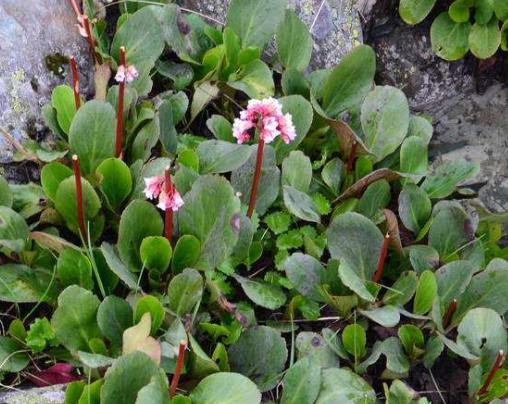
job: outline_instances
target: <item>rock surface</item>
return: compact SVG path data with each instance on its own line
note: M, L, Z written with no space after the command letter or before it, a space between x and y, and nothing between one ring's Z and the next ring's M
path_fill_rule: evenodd
M0 403L5 404L63 404L65 401L65 384L60 384L42 388L35 388L24 390L5 392L7 393L0 393Z
M356 0L288 0L289 7L293 8L299 16L306 24L313 35L314 43L314 50L311 65L311 70L330 67L336 65L344 55L348 53L355 45L363 41L360 17L356 9ZM199 12L222 22L226 21L226 13L230 0L180 0L179 3L188 8Z
M508 104L508 87L489 76L478 78L475 68L477 62L473 57L451 63L443 61L434 55L430 43L428 23L415 27L404 25L393 16L371 30L372 34L370 41L375 48L378 59L378 83L397 86L405 92L410 102L413 112L432 116L435 131L430 152L431 157L435 160L465 159L479 161L481 165L481 172L471 183L478 190L481 201L492 211L508 211L508 165L506 155L508 148L508 122L506 115ZM478 94L478 87L482 87L483 94Z
M66 57L76 55L80 66L81 90L86 91L88 86L89 66L88 54L86 41L79 35L75 25L76 18L68 0L1 0L0 5L0 126L18 139L28 136L34 136L43 128L40 111L41 106L48 102L53 87L64 82L67 75ZM0 135L0 163L10 161L11 149Z

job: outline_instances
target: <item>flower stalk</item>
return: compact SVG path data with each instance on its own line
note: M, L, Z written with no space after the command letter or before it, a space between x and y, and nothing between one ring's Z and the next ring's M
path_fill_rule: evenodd
M74 175L75 179L76 191L76 207L78 224L80 231L83 240L87 240L87 234L83 206L83 200L82 185L80 169L79 158L76 154L72 156L72 158Z
M169 206L165 206L165 225L164 230L166 239L172 244L173 232L173 209ZM169 165L165 169L165 191L167 195L171 195L173 192L173 187L171 175Z
M80 103L81 103L79 92L79 77L77 65L75 58L72 55L69 59L72 75L72 84L74 96L75 106L77 111L80 107Z
M124 99L126 80L125 75L119 83L119 87L117 107L117 121L116 130L115 149L115 153L116 157L121 158L122 151L123 135L123 119L124 103ZM122 66L124 70L126 67L126 54L125 49L122 45L120 48L120 62L119 66Z
M348 173L351 173L353 170L357 155L357 147L358 143L355 141L353 141L350 154L347 163L347 169Z
M481 396L487 393L489 387L497 371L502 365L504 362L505 358L504 351L500 350L492 367L489 373L482 386L478 392L478 396Z
M254 211L257 195L257 193L261 177L262 167L263 164L264 146L265 143L263 139L260 139L258 143L256 162L255 170L253 179L249 201L249 204L247 213L247 217L251 218Z
M389 244L390 240L390 234L386 233L381 250L377 266L377 268L372 278L373 283L378 283L382 277L384 271L384 267L386 259Z
M457 299L453 299L448 308L443 318L443 326L444 328L448 327L455 312L458 304Z
M187 342L181 339L179 346L179 350L175 370L175 372L171 381L170 388L170 397L173 397L176 393L179 381L183 367L185 356L185 351L187 347Z
M87 36L87 40L89 45L93 60L95 64L95 62L97 58L95 50L96 45L92 33L91 25L88 16L83 14L82 17L83 25Z

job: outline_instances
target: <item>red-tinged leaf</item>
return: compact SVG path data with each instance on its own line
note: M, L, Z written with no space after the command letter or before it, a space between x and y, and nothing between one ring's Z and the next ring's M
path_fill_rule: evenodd
M51 385L67 383L81 379L77 374L73 374L74 366L64 363L57 363L49 368L41 371L33 373L28 377L32 383L39 387L51 386Z

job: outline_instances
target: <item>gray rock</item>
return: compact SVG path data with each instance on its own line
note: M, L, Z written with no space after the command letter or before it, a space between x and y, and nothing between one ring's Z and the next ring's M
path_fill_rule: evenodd
M508 106L508 89L499 82L489 87L483 95L477 94L473 68L467 59L451 63L442 60L434 55L430 43L428 25L413 27L402 25L387 30L379 37L373 40L378 58L378 77L380 83L393 85L402 89L408 97L413 111L430 115L433 119L435 132L431 147L431 156L436 162L462 158L481 162L481 173L471 182L479 192L480 198L487 208L494 211L508 211L508 166L506 158L508 147L508 122L505 117Z
M357 44L363 41L360 19L356 7L356 0L288 0L289 7L293 8L309 28L313 36L314 42L314 51L311 63L311 70L331 67L335 65ZM183 6L225 23L229 0L179 0Z
M79 36L76 26L76 18L68 0L1 0L0 5L0 125L17 139L22 139L27 136L35 137L36 133L43 129L40 109L50 98L52 87L65 82L67 75L66 57L75 55L79 63L81 92L88 92L90 69L89 53L86 40ZM0 135L0 162L10 161L12 150Z
M65 392L66 384L60 384L42 388L35 388L23 390L17 390L4 393L0 393L0 403L5 404L63 404L65 401Z

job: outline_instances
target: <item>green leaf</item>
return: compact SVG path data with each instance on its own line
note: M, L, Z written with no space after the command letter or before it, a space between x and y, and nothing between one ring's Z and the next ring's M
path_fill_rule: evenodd
M301 71L305 70L310 62L313 46L313 41L311 35L306 26L298 17L294 10L286 10L284 19L279 26L276 35L276 45L279 58L286 69L295 69Z
M403 188L399 195L398 206L398 211L402 222L406 228L416 234L420 231L427 221L430 216L432 207L431 202L426 192L416 185L407 183Z
M14 340L8 337L4 336L0 336L0 362L2 365L2 372L9 372L16 373L21 371L29 364L30 360L29 356L23 352L25 349Z
M41 184L44 191L48 198L55 201L57 191L60 184L64 179L73 175L73 172L70 168L59 162L52 162L44 166L41 171Z
M69 134L69 130L73 119L76 112L76 108L73 89L67 85L59 85L53 89L51 100L52 107L56 110L56 114L57 120L59 127L65 134Z
M361 278L360 274L353 269L346 261L341 261L338 270L338 274L340 279L345 286L350 289L363 299L370 302L374 302L375 298L367 287L365 280Z
M59 255L57 263L57 272L61 282L64 287L72 285L77 285L88 290L92 290L94 285L93 279L92 266L89 259L83 254L77 250L70 248L65 248Z
M393 305L401 307L405 305L413 296L416 290L418 279L416 273L413 271L407 271L403 272L395 282L385 294L383 298L383 302L387 305Z
M376 403L376 393L372 388L365 380L348 369L344 368L331 368L322 370L322 376L321 389L319 395L315 404L345 403L358 404L372 404Z
M187 268L192 267L198 262L201 252L201 245L199 240L195 237L191 235L182 235L178 240L176 244L173 256L172 263L173 271L176 273L180 273L183 269Z
M470 22L456 23L451 19L447 12L443 12L433 21L431 28L431 38L432 48L437 55L445 60L452 61L460 59L465 56L465 55L469 49L468 41L468 37L470 29Z
M113 210L118 209L123 201L128 197L132 190L132 177L129 168L122 160L115 158L110 158L105 160L97 167L97 171L102 177L100 186L102 191Z
M151 382L139 390L135 404L170 404L169 390L168 385L167 376L161 369L158 374L152 376ZM176 404L173 399L170 403Z
M412 115L410 118L408 134L408 138L414 136L420 138L424 141L427 146L432 138L433 132L433 127L431 122L427 119L423 117L419 116Z
M191 189L184 197L185 204L178 212L178 221L181 234L190 234L196 237L201 243L201 254L199 260L195 265L195 269L213 269L222 263L232 252L237 240L239 231L233 224L233 220L240 212L240 203L228 181L222 177L211 175L205 175L196 180Z
M438 287L436 277L434 273L427 270L422 273L418 282L413 305L413 313L416 314L423 315L429 312L432 307L435 298L437 294Z
M278 332L271 328L266 326L255 326L243 332L237 342L230 346L228 353L230 360L231 369L248 377L255 382L262 391L270 390L274 385L272 379L283 371L287 359L288 353L285 340L280 336Z
M24 218L19 214L10 208L5 206L0 206L0 247L6 248L15 252L20 253L24 250L29 234L29 228Z
M475 5L475 19L476 23L481 24L488 24L494 14L494 0L476 0Z
M12 197L12 193L10 189L9 185L7 181L4 177L0 175L0 206L5 206L9 208L12 207L13 198Z
M140 257L144 267L162 274L168 269L172 254L172 248L170 242L165 237L159 236L151 236L143 239L140 248Z
M322 105L324 110L329 117L336 118L344 111L358 105L368 93L372 85L376 68L375 54L372 48L366 45L359 45L347 54L328 76L324 84L324 89Z
M73 120L69 130L69 143L71 151L79 156L80 160L80 165L82 173L86 175L92 173L102 161L114 155L115 141L115 130L116 114L111 104L102 101L92 100L83 105L77 112Z
M494 10L496 15L498 19L502 21L506 21L508 18L508 4L503 0L493 0Z
M499 26L499 22L495 18L485 24L481 24L477 21L471 28L468 40L471 51L477 58L486 59L495 54L501 43L501 32Z
M289 280L296 290L304 296L312 300L324 301L319 289L322 284L325 283L326 275L324 267L314 257L300 253L295 253L286 259L283 265L283 268Z
M268 215L263 218L263 220L274 234L277 235L287 232L291 224L291 217L288 213L284 211L275 212Z
M143 265L140 255L140 247L143 239L149 236L160 236L163 231L163 223L159 213L153 205L146 201L137 199L131 202L122 213L119 226L118 235L118 249L120 257L131 272L140 272Z
M94 382L89 384L85 386L79 400L77 404L100 404L100 393L104 380L100 379Z
M286 296L282 289L279 287L266 282L252 280L248 278L244 278L236 275L235 278L240 284L247 297L259 306L269 309L275 310L283 306L286 301Z
M466 230L470 220L465 211L459 206L452 205L439 211L435 216L430 228L428 238L428 244L438 252L443 261L448 255L453 254L471 240Z
M0 266L0 296L0 301L16 303L32 303L44 300L46 290L51 280L51 274L41 269L33 269L23 265L15 264L5 264Z
M284 11L287 5L287 0L233 0L228 9L226 26L232 29L241 39L242 48L255 47L264 48L280 23L284 17Z
M371 320L381 325L382 327L389 328L395 327L400 321L400 312L398 308L392 305L387 305L382 307L376 308L369 310L358 310L361 314L367 317Z
M47 318L43 317L35 319L31 325L30 323L30 328L27 333L25 341L27 346L34 352L40 352L44 350L49 344L56 345L55 336L56 338L55 332L53 328Z
M259 216L262 216L278 197L280 188L280 171L276 163L275 154L274 149L267 144L264 149L263 163L261 173L261 177L256 200L255 210ZM236 192L242 193L240 197L243 204L248 204L255 170L256 160L256 150L252 150L252 154L245 164L238 169L232 172L231 179L231 184Z
M322 169L321 176L325 184L333 191L335 195L339 194L342 181L342 174L344 169L344 165L342 161L338 158L333 158L332 160L328 161Z
M131 15L128 15L115 34L111 46L111 55L119 64L119 50L121 46L125 47L127 63L135 66L139 73L139 77L133 84L140 81L145 76L147 76L162 52L164 47L164 35L161 35L161 26L158 19L162 17L161 8L154 6L147 6Z
M400 172L422 176L427 173L428 165L428 149L426 141L420 137L410 136L403 141L400 152Z
M58 298L58 306L52 317L51 322L57 337L61 344L71 351L75 351L80 350L85 351L89 351L89 342L92 338L101 337L100 331L97 323L96 316L100 301L92 292L75 285L68 287L62 292Z
M391 198L391 192L389 183L386 180L382 179L371 183L364 192L356 208L359 213L373 220L379 215L380 211L388 206Z
M219 89L216 84L209 81L204 81L198 85L195 89L191 105L191 122L195 119L200 112L215 98L219 95Z
M134 311L134 323L138 324L145 313L149 313L151 320L151 334L154 335L160 327L164 319L165 313L164 308L162 304L159 299L154 296L150 295L146 295L137 300Z
M275 91L275 86L270 68L261 60L257 59L242 67L238 73L236 73L229 78L228 85L237 90L242 91L251 98L256 99L262 99L268 97L273 96ZM261 2L265 0L258 0Z
M137 277L128 269L120 259L117 254L115 250L114 246L104 241L101 246L101 251L108 266L111 271L127 285L130 289L135 290L139 289Z
M457 260L441 267L435 272L438 286L438 294L440 298L440 302L443 307L448 308L453 299L458 299L465 290L469 284L473 275L477 269L469 261Z
M279 101L282 106L282 110L284 114L288 113L291 114L296 131L296 137L291 143L287 144L280 138L275 141L275 146L274 146L277 158L277 162L282 162L283 158L288 155L290 151L297 149L309 131L313 120L313 109L311 103L306 99L300 95L288 95L290 96L280 98Z
M284 377L283 382L284 387L280 403L283 404L313 404L319 394L321 382L321 369L308 358L303 358L290 367Z
M282 185L288 185L304 193L308 192L312 177L312 166L311 161L302 151L292 151L284 160L282 164Z
M360 277L363 282L370 281L376 269L384 237L381 232L371 220L357 213L348 212L334 218L327 231L328 247L332 258L343 260Z
M365 354L366 350L366 334L364 328L358 324L348 324L344 329L342 335L342 341L343 345L347 352L353 356L356 360L361 358Z
M47 204L48 200L41 186L33 183L29 183L27 184L11 184L10 189L12 192L13 201L12 208L22 216L27 219L43 211Z
M402 19L407 23L412 25L417 24L424 20L429 14L433 8L437 0L401 0L399 6L399 13Z
M190 395L193 404L261 404L261 393L255 384L248 378L237 373L220 372L208 376L201 381L194 389Z
M470 9L474 4L476 0L454 0L448 9L448 13L450 17L454 22L461 23L468 22L470 18Z
M293 95L299 95L304 97L308 97L310 92L310 86L308 81L303 72L292 69L286 69L282 74L281 85L284 95L288 96Z
M216 139L228 142L235 142L235 139L232 134L232 124L225 118L221 115L212 115L206 122L206 126L212 133Z
M200 301L203 291L203 280L201 274L197 271L190 268L186 268L179 274L174 277L169 284L168 289L168 301L170 310L177 316L181 317L193 311L195 305Z
M140 351L136 351L120 357L107 371L104 378L105 379L101 394L101 402L110 402L126 404L135 404L138 393L142 388L150 383L153 376L158 374L158 367L154 361L146 354Z
M207 140L199 144L197 151L200 163L200 171L202 174L213 173L226 173L236 170L246 163L253 151L253 147L248 145L236 144L220 140Z
M396 88L389 86L377 86L373 91L368 94L361 108L361 123L363 131L365 135L364 142L370 152L376 157L376 161L379 161L395 151L401 144L407 134L409 126L409 106L406 97L402 91Z
M496 258L491 261L485 270L479 273L473 277L469 285L461 296L453 321L456 324L467 312L476 307L490 308L503 315L508 309L508 296L506 292L508 285L508 263L504 260Z
M408 358L404 354L399 339L395 337L391 337L381 341L377 341L374 345L370 356L366 359L358 366L358 370L360 373L364 373L368 367L377 362L383 354L386 358L386 369L397 374L404 375L409 371L410 365Z
M306 358L313 364L318 366L323 369L325 368L338 367L340 366L339 354L347 359L348 359L347 353L343 347L341 341L334 336L334 341L328 334L327 338L314 332L303 331L298 334L295 343L299 360Z
M289 212L298 218L307 221L319 223L320 221L320 214L314 201L309 195L291 186L285 185L283 187L284 203Z
M412 356L415 348L423 348L424 344L424 337L422 331L417 327L411 324L405 324L400 327L398 331L398 335L402 345L407 353Z
M420 274L428 269L436 269L439 265L439 255L437 251L432 247L424 245L415 245L410 247L409 252L409 258L412 266L415 271Z
M133 325L133 313L131 307L127 301L121 298L114 296L107 296L101 303L97 312L97 319L98 325L103 335L113 344L117 346L121 346L123 333L125 330Z

